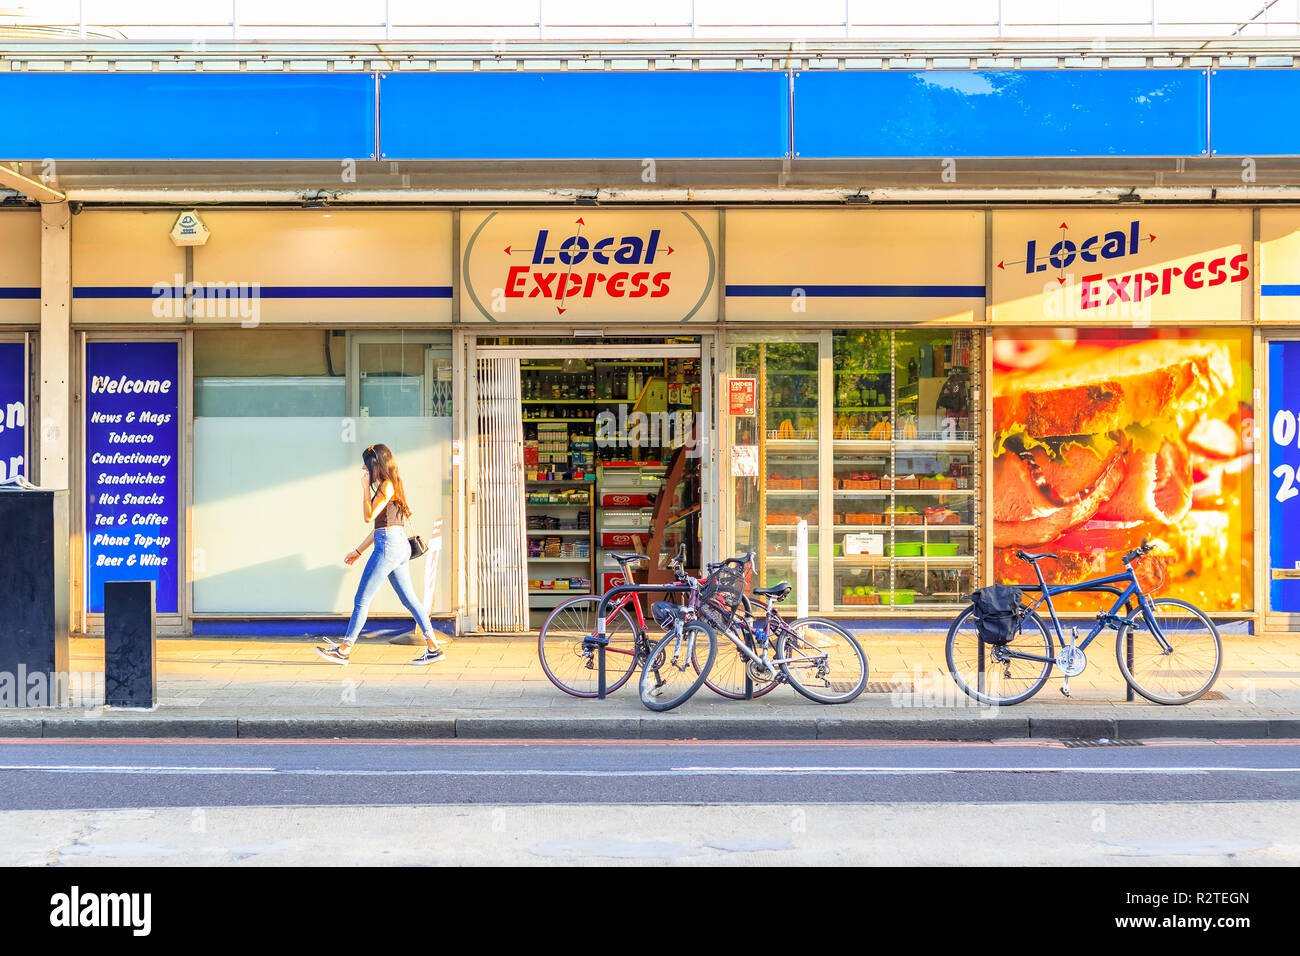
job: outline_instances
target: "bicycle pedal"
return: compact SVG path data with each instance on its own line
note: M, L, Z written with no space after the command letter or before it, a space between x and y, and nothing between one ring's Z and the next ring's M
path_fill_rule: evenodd
M1060 690L1063 695L1068 698L1071 696L1070 692L1068 687L1061 687Z

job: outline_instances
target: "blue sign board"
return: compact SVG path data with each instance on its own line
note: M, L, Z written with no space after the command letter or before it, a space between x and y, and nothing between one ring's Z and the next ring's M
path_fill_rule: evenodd
M1300 536L1293 532L1300 524L1300 341L1275 341L1268 344L1268 385L1270 390L1268 431L1270 476L1269 483L1269 557L1270 609L1279 612L1300 612Z
M27 372L25 358L25 344L17 342L11 343L0 343L0 481L19 475L27 476L26 457L27 453L26 442L27 431L26 394Z
M87 603L90 613L103 612L105 582L120 580L154 580L157 613L178 613L179 429L178 342L127 342L93 342L87 344L85 402Z
M802 71L794 78L794 155L804 158L871 157L1201 156L1207 152L1207 79L1203 71L1183 69L964 70Z
M789 79L778 71L697 71L595 72L502 72L394 73L380 76L381 159L435 160L546 159L627 159L648 184L654 182L652 160L683 158L784 158L789 150Z
M377 120L373 73L44 73L23 71L0 73L0 98L6 105L5 123L0 124L0 152L6 159L105 160L363 160L373 158Z

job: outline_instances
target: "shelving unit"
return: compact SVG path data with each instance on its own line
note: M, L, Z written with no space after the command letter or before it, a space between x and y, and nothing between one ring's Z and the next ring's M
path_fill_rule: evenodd
M593 555L593 535L594 483L583 480L526 480L524 485L526 513L530 527L526 530L529 554L529 605L534 608L552 607L569 597L593 593L594 572ZM572 546L585 542L585 554L562 556L535 555L536 545L544 543L547 538L557 539ZM567 490L586 492L584 501L532 501L543 492L549 495ZM561 522L577 525L585 523L587 527L534 528L532 518L547 515ZM563 578L567 583L576 579L582 583L562 588L531 587L531 582L540 580L555 581Z
M735 478L732 506L736 548L757 547L762 557L761 575L766 584L790 575L793 559L786 547L794 543L799 517L808 520L810 555L810 609L847 612L923 600L935 607L956 601L958 590L968 591L978 565L980 500L974 437L978 413L969 400L955 413L937 399L958 363L979 375L973 338L963 330L939 333L884 330L864 333L796 332L734 348L731 374L757 378L758 400L752 438L742 435L743 423L733 424L732 442L758 445L758 479ZM845 534L879 534L880 556L851 556L842 554ZM900 524L890 519L899 509L924 516L928 507L949 521ZM846 588L873 585L884 597L875 605L847 599ZM935 481L937 475L953 487L896 487L892 478ZM882 488L835 487L852 474L855 482L886 478ZM844 521L844 514L884 516L877 524ZM897 546L913 546L920 554L914 556L893 554ZM750 350L742 365L738 354L741 349ZM957 549L958 555L925 553ZM868 360L851 368L865 350ZM752 488L740 501L740 487Z

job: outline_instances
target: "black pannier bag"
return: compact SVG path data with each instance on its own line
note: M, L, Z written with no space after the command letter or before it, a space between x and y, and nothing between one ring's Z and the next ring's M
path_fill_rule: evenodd
M1013 639L1020 629L1025 609L1022 604L1022 589L1016 586L1004 585L994 585L975 590L972 594L972 600L975 610L973 614L982 642L993 645L1005 645Z

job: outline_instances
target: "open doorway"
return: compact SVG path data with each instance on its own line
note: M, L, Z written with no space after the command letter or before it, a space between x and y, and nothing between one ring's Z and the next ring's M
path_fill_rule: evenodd
M475 355L476 449L472 530L479 540L467 552L476 593L475 624L480 631L535 631L558 603L578 595L597 596L623 582L611 553L636 551L648 555L637 580L659 582L672 579L667 563L684 544L691 568L701 565L708 464L709 382L699 341L546 345L498 339L479 343Z

